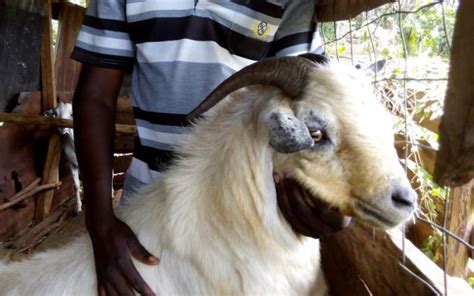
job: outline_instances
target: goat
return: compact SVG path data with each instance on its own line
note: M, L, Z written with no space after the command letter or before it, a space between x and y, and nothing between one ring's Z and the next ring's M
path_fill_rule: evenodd
M58 129L60 135L64 153L69 163L69 169L70 169L74 184L75 195L76 201L76 206L75 210L78 214L82 209L81 191L80 187L79 170L77 158L75 151L74 136L74 130L71 128L66 128L62 127ZM58 117L64 119L72 119L73 115L72 104L70 103L58 102L57 106L56 108L45 111L45 116L51 116Z
M118 216L130 225L146 248L161 259L161 265L151 267L134 260L137 269L158 295L325 295L326 287L320 264L318 240L296 234L278 209L273 172L289 175L310 192L309 200L322 200L341 212L371 225L386 229L395 227L412 216L416 203L416 197L398 160L394 146L390 119L381 105L351 71L317 56L270 58L244 68L224 82L188 117L196 122L191 132L183 136L177 148L178 157L157 182L149 186L116 212ZM0 295L94 295L97 291L92 246L86 235L64 248L35 255L29 260L0 267ZM208 109L204 117L195 117Z

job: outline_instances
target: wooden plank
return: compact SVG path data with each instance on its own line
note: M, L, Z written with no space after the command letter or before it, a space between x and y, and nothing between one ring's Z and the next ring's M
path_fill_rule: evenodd
M413 120L416 122L421 126L429 130L430 131L435 133L439 133L439 127L441 120L439 117L432 120L429 119L429 114L426 115L420 112L415 114L414 113Z
M133 113L132 101L130 97L122 96L120 97L119 97L117 101L116 118L116 123L126 124L130 124L134 125L135 121Z
M114 148L114 152L117 153L131 153L133 152L134 142L134 135L116 135L115 139Z
M364 296L375 295L420 295L432 295L427 287L404 271L399 264L401 253L399 249L395 247L385 232L353 223L349 228L321 240L321 258L324 272L330 291L329 295L335 296L358 295ZM409 267L413 268L412 264L408 262ZM421 276L420 272L415 272Z
M398 250L400 256L403 249L407 262L414 267L414 271L419 273L424 280L429 283L443 295L445 289L444 282L445 274L443 270L427 257L415 246L408 240L403 240L403 235L401 231L396 229L389 233L390 240ZM474 296L474 291L464 279L454 276L447 275L447 289L448 295L470 296ZM419 295L417 294L410 293L408 294L399 294L402 295Z
M47 153L46 159L44 165L42 176L42 185L46 184L55 183L59 183L59 164L61 156L62 147L62 143L59 134L53 134L50 138ZM36 207L35 214L35 221L41 221L45 219L45 218L49 216L54 195L54 190L49 190L43 192L39 195Z
M73 121L68 119L49 117L38 115L26 115L7 113L0 112L0 122L9 122L21 124L33 124L42 126L55 127L66 127L73 128ZM126 135L135 135L136 127L132 125L120 124L116 124L116 133Z
M127 96L120 96L117 101L117 112L133 113L133 107L131 98Z
M113 166L114 174L121 173L125 173L127 170L130 164L132 159L132 155L130 154L126 155L116 156L114 156L113 162Z
M80 63L75 61L70 58L72 52L85 14L85 8L71 3L62 2L59 17L58 37L56 55L56 59L57 87L57 92L74 92L78 80L81 67Z
M379 6L391 2L395 2L395 0L347 0L342 1L340 0L320 0L316 2L316 18L318 22L329 22L345 20L356 17L360 13L374 9Z
M114 175L113 182L113 189L115 190L119 190L123 188L123 186L125 178L125 174L117 174L119 175Z
M434 171L436 155L436 150L428 148L431 145L427 141L421 140L416 141L421 144L415 148L420 158L422 167L429 173L433 175ZM405 146L405 137L401 135L395 135L395 145L398 155L402 158L406 157L404 152ZM415 147L410 143L406 146L408 146L408 153L410 154L414 152Z
M385 295L389 296L406 295L434 295L433 291L426 285L405 270L400 264L402 257L402 234L400 230L395 230L389 233L369 227L353 223L350 227L329 237L321 239L321 258L324 273L332 296L361 295ZM443 293L443 271L409 241L405 239L405 253L406 259L405 264L412 272L425 281L432 284L437 290ZM448 276L448 295L473 295L472 290L466 282L460 278Z
M41 68L42 90L43 99L42 106L43 111L56 107L56 78L54 64L54 58L52 42L52 13L50 1L46 1L46 8L47 14L44 20L43 25L43 31L41 47Z

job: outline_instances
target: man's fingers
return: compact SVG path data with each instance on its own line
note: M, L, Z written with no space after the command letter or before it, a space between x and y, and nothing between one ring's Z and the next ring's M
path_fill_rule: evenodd
M306 202L303 197L305 193L303 188L300 187L296 182L291 179L287 179L288 184L288 188L290 192L290 196L289 201L291 207L294 211L296 215L302 218L304 217L309 219L312 215L312 210L308 204Z
M106 291L103 284L99 283L98 286L98 295L100 296L104 296L108 295L106 293Z
M341 230L347 227L351 223L351 218L347 216L340 214L337 210L330 208L328 204L319 200L314 200L315 207L313 209L316 215L314 216L319 216L322 221L329 227L335 231Z
M130 241L129 246L130 252L133 256L135 258L141 262L145 264L151 265L155 265L159 264L160 260L147 251L138 241L137 239L134 239Z
M120 296L116 291L112 285L108 283L104 283L104 289L107 296Z
M110 282L113 286L118 295L134 295L134 293L131 287L124 276L118 272L114 273L112 277L110 278Z
M127 280L128 282L133 288L135 290L142 295L156 295L153 291L143 279L134 265L130 259L126 266L124 269L123 275Z
M281 179L282 178L278 175L279 174L275 172L273 173L273 177L275 184L276 184L280 183Z
M309 232L310 234L310 229L305 225L303 224L301 220L296 214L293 210L290 200L293 197L289 197L288 192L289 187L286 178L284 181L280 179L280 182L276 183L277 196L278 202L280 206L280 210L285 218L296 232L300 233L307 236Z
M288 196L284 185L282 181L280 180L278 180L275 184L277 196L277 201L280 206L280 208L287 209L290 207L288 199ZM283 214L285 214L285 211L282 211Z
M283 209L286 218L296 232L315 238L320 238L331 234L338 230L343 229L342 225L348 223L345 218L344 218L334 211L328 208L328 205L316 202L316 208L311 207L304 198L305 193L306 195L305 189L300 186L297 182L290 178L287 178L279 183L285 183L284 187L285 195L287 202L287 208ZM327 222L324 218L331 219L332 224Z
M351 217L346 216L342 216L342 215L334 211L330 210L326 211L323 211L320 216L324 223L331 227L334 231L336 231L344 229L350 225L351 221Z

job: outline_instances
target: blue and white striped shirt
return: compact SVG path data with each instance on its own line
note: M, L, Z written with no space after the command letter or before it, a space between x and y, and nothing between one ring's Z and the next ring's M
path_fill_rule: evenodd
M185 115L192 110L220 83L232 74L245 66L269 56L295 55L311 51L321 53L321 43L314 19L314 0L274 0L270 1L226 0L93 0L87 11L72 57L79 61L102 67L132 71L132 95L137 128L133 160L128 172L126 184L146 184L156 178L165 167L172 153L172 147L186 127Z

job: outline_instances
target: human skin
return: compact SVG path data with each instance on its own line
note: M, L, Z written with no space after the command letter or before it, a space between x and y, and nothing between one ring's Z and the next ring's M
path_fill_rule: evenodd
M124 75L123 71L92 66L84 63L75 93L73 102L75 139L76 150L83 183L86 226L92 242L98 282L99 294L116 295L133 295L133 290L143 295L155 295L141 277L132 262L131 256L144 263L151 264L158 264L159 260L148 252L140 243L130 228L123 222L116 218L113 212L111 199L113 152L113 147L115 131L115 118L117 98Z

